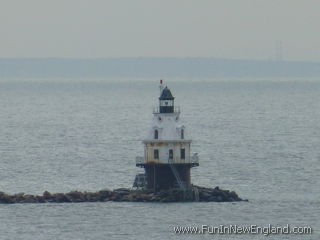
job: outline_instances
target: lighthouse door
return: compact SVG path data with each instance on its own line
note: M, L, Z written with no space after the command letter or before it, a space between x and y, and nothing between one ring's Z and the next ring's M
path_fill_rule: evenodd
M173 149L169 149L169 161L172 162L173 160Z

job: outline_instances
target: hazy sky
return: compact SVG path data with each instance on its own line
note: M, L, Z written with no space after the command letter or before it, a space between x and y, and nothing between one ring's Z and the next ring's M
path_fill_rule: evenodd
M145 0L0 0L0 57L67 57L76 58L160 56L177 57L195 56L227 58L262 59L274 59L276 55L276 41L282 41L282 49L277 50L287 60L305 60L320 61L320 0Z

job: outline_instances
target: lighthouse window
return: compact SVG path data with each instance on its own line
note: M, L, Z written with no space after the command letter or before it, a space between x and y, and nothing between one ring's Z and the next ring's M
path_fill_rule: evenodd
M180 157L181 159L185 159L185 149L181 149L180 153Z
M181 139L184 139L184 129L181 129Z
M158 139L158 130L155 130L154 133L154 139Z
M154 149L154 159L159 159L159 150L158 149Z

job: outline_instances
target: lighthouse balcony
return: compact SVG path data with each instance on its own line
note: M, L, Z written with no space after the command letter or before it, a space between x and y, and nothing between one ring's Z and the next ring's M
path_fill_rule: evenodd
M181 165L179 164L189 165L192 167L199 166L199 158L198 153L194 153L191 157L190 155L190 160L188 161L174 161L174 159L168 159L165 161L147 161L144 157L138 156L136 158L136 166L139 167L143 167L148 164L174 164Z
M155 107L153 110L153 114L160 114L160 108L159 107ZM173 113L180 114L180 107L174 107L173 109Z

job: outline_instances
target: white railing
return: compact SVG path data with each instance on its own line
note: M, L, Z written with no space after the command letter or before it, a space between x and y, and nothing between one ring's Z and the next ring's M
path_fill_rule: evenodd
M199 162L199 158L198 153L194 153L191 157L190 155L190 159L189 163L194 163L198 164ZM136 162L136 164L143 164L147 163L146 159L144 158L145 157L137 156L135 160ZM181 164L188 163L188 161L182 162L175 162L174 159L171 159L167 161L172 164L174 163L176 164L183 163Z
M153 113L155 114L159 114L160 112L160 108L159 107L155 107L154 109L153 107ZM174 113L180 113L180 107L174 107Z

